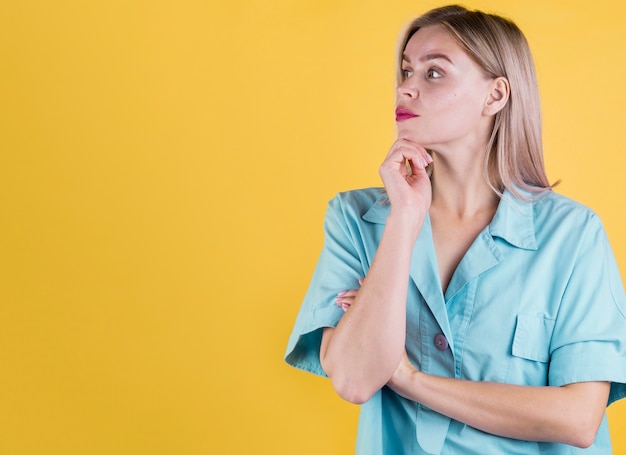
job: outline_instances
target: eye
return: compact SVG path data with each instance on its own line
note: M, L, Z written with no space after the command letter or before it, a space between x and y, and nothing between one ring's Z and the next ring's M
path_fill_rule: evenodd
M411 71L407 69L402 69L402 79L405 80L412 76L412 71Z
M443 77L443 76L438 70L434 69L430 69L427 73L427 78L432 79L437 79Z

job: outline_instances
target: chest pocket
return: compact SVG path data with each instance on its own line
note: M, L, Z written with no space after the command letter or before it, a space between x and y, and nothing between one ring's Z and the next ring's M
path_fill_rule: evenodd
M512 352L513 356L544 363L548 362L550 357L549 348L551 339L555 324L555 320L539 316L524 314L518 314L512 348Z

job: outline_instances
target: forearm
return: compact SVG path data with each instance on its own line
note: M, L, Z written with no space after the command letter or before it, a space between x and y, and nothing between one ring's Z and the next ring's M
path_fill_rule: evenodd
M420 214L394 216L392 213L389 217L373 263L354 301L335 329L325 333L321 353L322 366L332 381L338 393L349 402L364 402L377 390L387 383L398 364L404 351L406 328L406 302L410 262L414 243L425 216Z
M610 387L609 383L597 382L571 384L563 387L552 387L522 386L490 382L481 382L433 376L412 370L412 372L396 373L389 385L401 395L449 417L486 432L500 436L524 440L558 442L585 448L592 443L603 416Z

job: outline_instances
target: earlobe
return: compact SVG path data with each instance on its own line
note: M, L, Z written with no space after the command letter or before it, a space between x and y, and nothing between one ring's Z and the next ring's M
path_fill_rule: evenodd
M498 77L492 81L491 89L486 100L483 112L484 115L494 115L502 109L508 102L510 91L509 81L504 77Z

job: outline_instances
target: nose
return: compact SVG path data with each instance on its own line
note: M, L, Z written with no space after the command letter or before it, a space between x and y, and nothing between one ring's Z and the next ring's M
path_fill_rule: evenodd
M410 80L413 79L409 77L401 82L398 86L397 89L398 96L401 98L405 97L411 99L416 99L419 93L414 81Z

